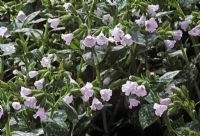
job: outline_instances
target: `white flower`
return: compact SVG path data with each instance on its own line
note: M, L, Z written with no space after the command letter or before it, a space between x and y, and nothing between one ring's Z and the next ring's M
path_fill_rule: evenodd
M70 3L66 3L62 6L66 9L64 10L69 10L69 7L73 5Z
M92 105L90 106L92 110L96 111L97 110L101 110L103 108L103 104L96 98L94 98L92 102Z
M31 71L28 73L30 78L33 78L38 75L38 71Z
M41 79L37 81L35 81L34 86L39 90L43 89L44 79L43 77L42 79Z
M63 99L64 102L69 105L70 104L73 102L73 95L67 94Z
M98 46L99 45L107 45L108 43L108 38L104 36L105 35L101 32L96 38Z
M73 33L68 33L70 34L62 34L61 37L65 42L66 45L70 45L71 42L73 38Z
M111 0L113 1L109 0L105 0L112 6L116 6L117 4L117 0Z
M18 102L13 102L12 105L13 109L16 110L17 110L21 109L21 104Z
M112 95L112 90L110 89L103 89L101 90L100 91L101 97L103 100L104 101L109 101Z
M115 27L111 33L112 36L115 41L116 42L120 42L123 37L124 37L124 33L120 27L119 26L115 26Z
M128 45L129 46L133 44L132 36L129 34L127 34L122 38L121 43L121 44L125 46Z
M90 35L88 35L83 41L83 45L86 47L92 47L96 45L96 38Z
M16 69L14 71L13 69L13 74L16 75L20 72Z
M58 26L60 22L60 19L59 18L56 18L52 19L48 19L48 21L50 24L51 28L56 29Z
M32 90L28 88L22 87L21 86L21 90L20 93L22 97L26 97L27 95L31 94Z
M41 61L40 62L43 67L50 67L51 65L51 59L48 55L48 57L43 57Z
M123 84L122 87L122 92L126 93L124 94L128 96L131 94L134 94L138 86L137 82L127 81L126 80L126 84Z
M91 83L87 82L85 86L83 86L80 90L83 96L82 97L83 101L85 101L85 102L89 100L89 98L93 96L93 88L92 90L93 86Z

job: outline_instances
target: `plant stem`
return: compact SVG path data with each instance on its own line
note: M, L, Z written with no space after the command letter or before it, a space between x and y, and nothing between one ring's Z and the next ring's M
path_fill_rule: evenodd
M10 123L10 113L8 113L8 115L6 125L6 136L11 136Z
M42 44L43 48L45 48L48 40L48 33L49 25L48 20L45 25L45 30L43 36L43 43ZM42 51L42 53L43 53L43 52Z
M94 48L92 48L93 59L94 67L95 65L96 75L96 79L99 85L100 88L102 86L100 73L99 62L98 57L96 53ZM95 64L95 57L97 62L96 63L98 64Z
M2 80L4 75L4 64L3 61L4 63L3 57L0 57L0 80Z
M163 116L163 117L165 124L166 125L169 132L169 134L174 133L174 130L171 125L169 118L166 114L165 112Z
M107 135L109 134L108 129L106 115L106 109L104 107L102 110L102 113L103 125L106 136Z

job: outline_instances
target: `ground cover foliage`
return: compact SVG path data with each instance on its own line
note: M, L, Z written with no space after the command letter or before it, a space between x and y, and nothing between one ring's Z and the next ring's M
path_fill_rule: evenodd
M200 136L200 79L199 75L200 67L200 2L195 0L75 0L0 0L0 134L8 136L39 136L43 135L48 136L124 136L195 136Z

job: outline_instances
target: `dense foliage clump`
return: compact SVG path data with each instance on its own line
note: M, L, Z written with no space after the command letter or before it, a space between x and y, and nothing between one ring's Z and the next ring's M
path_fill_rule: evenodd
M165 0L161 1L155 0L69 0L14 0L4 1L0 0L0 119L0 134L8 136L34 135L61 136L103 135L120 136L124 135L149 136L200 136L200 82L199 78L200 62L200 49L199 45L200 27L200 3L196 0Z

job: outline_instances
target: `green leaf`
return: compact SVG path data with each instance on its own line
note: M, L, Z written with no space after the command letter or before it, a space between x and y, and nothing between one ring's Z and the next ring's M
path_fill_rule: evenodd
M174 11L167 11L163 12L159 12L156 14L156 18L160 18L164 16L168 15L172 13L174 13Z
M153 123L157 121L158 117L155 116L154 112L153 105L149 104L146 104L142 106L139 111L139 121L142 128L144 129L148 127L153 124Z
M196 66L197 65L195 65L192 63L188 64L187 64L179 74L175 82L177 83L181 83L189 81L190 82L192 82L196 80L198 76L198 70Z
M139 31L137 32L132 33L132 37L134 38L134 43L141 45L146 45L146 43L145 36L141 33Z
M34 12L28 15L25 19L26 23L28 23L34 19L40 12L41 11L37 11L35 12Z
M43 129L42 128L38 129L37 129L30 132L14 131L10 134L12 134L12 136L39 136L44 134Z
M98 50L97 52L96 50L96 55L91 52L87 52L84 54L82 56L84 60L87 64L92 66L97 65L102 62L106 54L106 52Z
M173 71L165 73L164 75L159 78L159 81L162 82L171 82L176 75L181 71L179 70L175 70L177 71Z
M64 104L62 104L64 109L65 109L66 112L69 120L72 121L78 119L78 114L76 110L71 106L62 102Z

